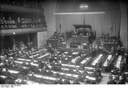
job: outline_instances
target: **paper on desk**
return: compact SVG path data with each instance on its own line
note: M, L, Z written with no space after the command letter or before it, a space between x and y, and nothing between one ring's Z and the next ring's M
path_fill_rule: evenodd
M81 63L82 64L86 63L91 57L87 57L89 58L85 58Z
M86 78L92 80L96 80L96 78L94 77L86 76Z
M7 70L11 73L12 73L16 74L20 72L19 71L13 70Z
M106 59L104 64L103 65L103 66L107 66L108 61L110 61L110 60L112 56L113 55L108 55L107 59Z
M92 65L94 65L100 60L103 55L104 54L100 54L92 63Z
M30 61L32 60L20 58L16 58L19 60L24 61Z
M37 58L40 59L49 55L51 54L47 53L46 54L39 57Z
M79 53L78 52L74 52L71 54L75 55Z
M1 75L0 76L0 77L5 79L6 77L7 79L7 76Z
M115 66L118 68L120 68L121 60L122 60L122 56L120 56L122 55L118 56L118 58L117 62Z
M20 61L15 61L15 63L22 64L24 63Z

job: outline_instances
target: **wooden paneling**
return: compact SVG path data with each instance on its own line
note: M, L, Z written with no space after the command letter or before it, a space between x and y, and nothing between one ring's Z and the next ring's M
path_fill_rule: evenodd
M43 31L46 31L48 29L46 27L42 28L43 27L39 28L30 28L20 29L16 29L4 30L0 30L0 35L2 36L13 35L22 34L31 33Z

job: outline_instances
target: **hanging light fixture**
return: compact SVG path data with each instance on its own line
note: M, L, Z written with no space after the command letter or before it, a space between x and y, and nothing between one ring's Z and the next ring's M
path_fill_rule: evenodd
M82 9L87 9L88 7L88 5L86 4L80 4L79 8Z

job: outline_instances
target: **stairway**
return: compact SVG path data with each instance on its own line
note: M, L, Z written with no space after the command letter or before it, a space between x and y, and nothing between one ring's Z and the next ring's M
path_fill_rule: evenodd
M100 83L98 84L107 84L107 83L109 80L109 74L111 73L102 73L103 78L102 78Z

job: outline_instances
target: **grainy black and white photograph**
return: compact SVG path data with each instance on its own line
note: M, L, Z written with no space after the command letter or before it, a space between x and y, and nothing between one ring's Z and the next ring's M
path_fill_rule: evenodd
M0 0L0 82L1 88L8 84L17 85L31 85L36 84L42 85L46 84L51 85L84 85L101 85L105 84L109 85L111 84L128 85L128 39L127 16L127 4L126 0Z

